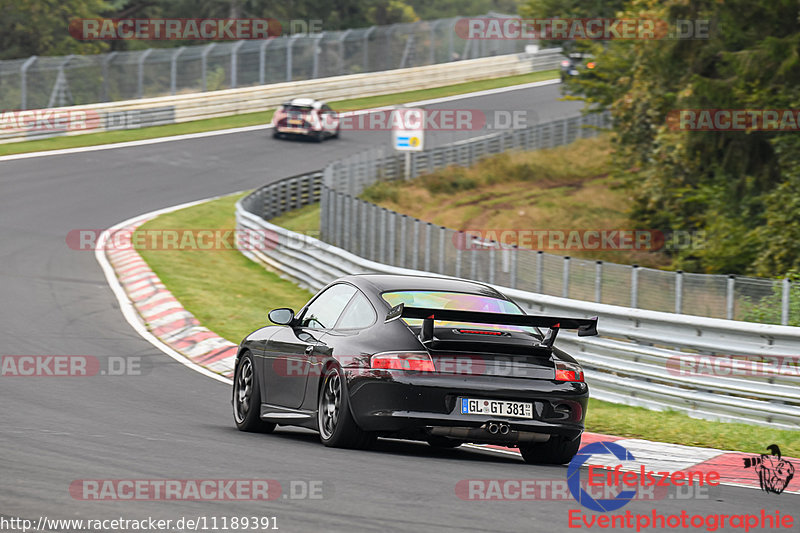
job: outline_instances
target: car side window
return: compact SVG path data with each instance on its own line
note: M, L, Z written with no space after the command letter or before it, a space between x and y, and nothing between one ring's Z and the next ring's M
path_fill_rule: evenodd
M303 315L302 326L315 329L329 329L334 326L348 303L357 290L352 286L347 284L340 283L330 287L317 297L307 308Z
M343 313L335 327L337 329L360 329L365 328L373 324L376 320L377 316L372 306L367 298L358 290L355 295Z

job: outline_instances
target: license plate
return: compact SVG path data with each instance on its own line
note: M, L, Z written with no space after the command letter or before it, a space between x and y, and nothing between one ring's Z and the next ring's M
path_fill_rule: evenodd
M533 404L524 402L461 398L461 414L476 414L508 417L533 419Z
M288 122L288 124L293 125L302 125L303 121L302 119L289 119Z
M578 71L573 69L574 70L570 70L569 73L571 75L578 75Z

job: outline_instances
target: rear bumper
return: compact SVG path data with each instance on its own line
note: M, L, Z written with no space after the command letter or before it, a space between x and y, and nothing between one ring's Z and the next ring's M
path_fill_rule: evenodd
M314 134L319 133L319 131L309 127L297 127L279 126L275 126L275 132L283 134L300 135L304 135L308 136Z
M547 380L486 376L463 376L451 374L433 374L388 370L351 371L345 370L348 380L351 409L356 422L364 430L398 434L430 433L433 428L480 428L490 422L502 422L509 426L512 434L521 432L564 436L569 440L579 437L583 431L587 403L589 395L586 383L566 383ZM459 399L464 398L477 399L522 401L533 403L533 419L527 419L490 415L461 414Z

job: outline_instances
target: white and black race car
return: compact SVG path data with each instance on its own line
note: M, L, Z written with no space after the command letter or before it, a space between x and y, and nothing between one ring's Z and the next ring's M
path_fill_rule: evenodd
M296 98L283 104L275 111L272 121L274 138L278 138L299 136L306 137L319 142L329 137L338 138L340 125L338 114L328 106L325 102L311 98Z

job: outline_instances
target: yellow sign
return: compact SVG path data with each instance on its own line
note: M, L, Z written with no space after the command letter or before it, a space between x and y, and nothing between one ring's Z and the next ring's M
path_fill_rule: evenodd
M420 142L420 140L418 137L414 136L410 138L409 141L410 146L415 147L419 146Z

